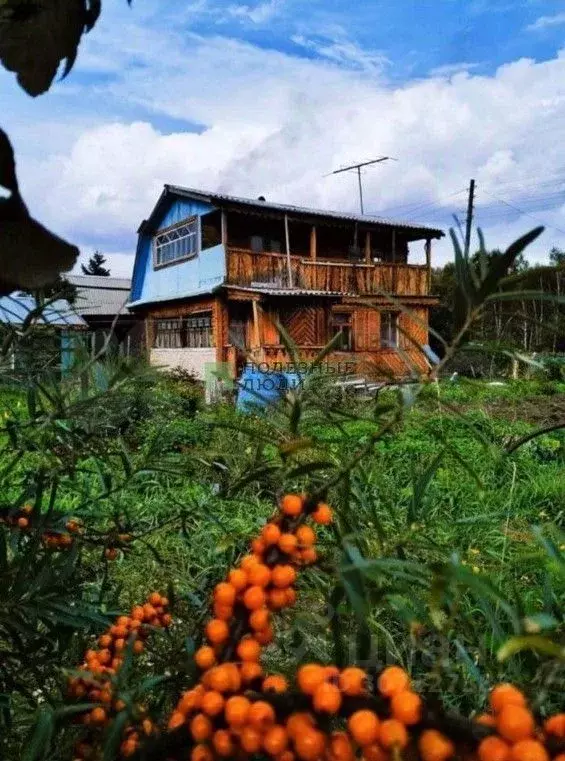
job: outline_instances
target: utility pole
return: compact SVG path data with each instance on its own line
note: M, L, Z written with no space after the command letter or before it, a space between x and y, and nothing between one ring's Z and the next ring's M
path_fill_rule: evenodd
M385 156L376 159L345 167L331 172L332 175L355 170L358 176L359 194L361 214L364 215L364 208L363 193L361 169L364 167L389 160L398 160L391 157Z
M474 208L475 180L471 178L470 182L466 222L465 243L465 256L468 257L470 252L471 237Z

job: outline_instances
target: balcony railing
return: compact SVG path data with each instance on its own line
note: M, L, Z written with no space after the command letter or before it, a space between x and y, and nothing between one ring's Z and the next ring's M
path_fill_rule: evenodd
M232 285L271 287L275 289L292 288L316 291L361 294L378 294L385 293L403 296L425 296L429 294L428 271L426 265L413 265L401 263L382 263L374 264L333 262L307 259L292 255L289 260L284 254L256 253L244 249L228 248L228 283Z

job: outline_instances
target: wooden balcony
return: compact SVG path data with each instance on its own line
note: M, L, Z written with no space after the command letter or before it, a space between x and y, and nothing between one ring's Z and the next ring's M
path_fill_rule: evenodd
M385 263L371 264L327 261L291 256L290 260L283 254L260 253L229 247L227 259L227 284L249 287L257 285L282 289L293 287L299 289L348 294L369 295L389 294L400 296L429 296L429 268L425 265L413 265L402 263Z

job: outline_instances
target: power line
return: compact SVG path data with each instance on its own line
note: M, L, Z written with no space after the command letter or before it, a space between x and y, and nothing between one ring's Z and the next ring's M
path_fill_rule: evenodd
M512 204L506 201L491 194L487 191L483 190L486 194L508 207L520 213L533 219L539 223L540 222L546 226L556 230L561 233L565 235L565 231L558 227L545 222L539 218Z

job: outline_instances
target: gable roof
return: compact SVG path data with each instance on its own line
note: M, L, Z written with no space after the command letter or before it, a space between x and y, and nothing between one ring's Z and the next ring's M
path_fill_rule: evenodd
M127 278L83 275L69 275L65 278L77 288L77 297L74 307L77 312L86 317L103 316L114 316L118 314L127 314L128 310L125 305L129 298L131 287L131 280Z
M382 227L405 231L415 239L428 237L433 238L440 238L444 236L442 229L371 215L364 215L275 203L214 192L210 192L181 186L165 184L163 191L149 218L141 224L138 232L154 228L160 215L162 207L170 196L183 197L212 204L218 207L235 211L246 211L247 213L277 216L287 215L295 219L299 218L315 220L332 220L336 222L352 222L375 228Z
M66 299L59 299L46 306L36 320L38 324L48 325L52 327L63 328L73 327L78 328L87 328L87 323L73 309ZM14 294L0 298L0 323L16 326L21 325L32 311L37 307L35 299L31 296L23 294Z

